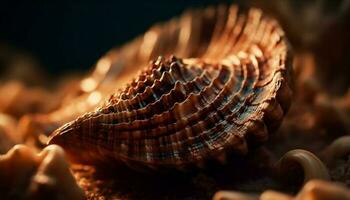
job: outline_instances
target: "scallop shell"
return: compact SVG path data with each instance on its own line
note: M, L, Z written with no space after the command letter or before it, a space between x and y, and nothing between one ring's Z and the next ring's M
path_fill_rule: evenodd
M152 168L165 167L181 167L191 165L200 165L204 160L213 159L223 160L228 152L246 153L250 145L259 144L267 140L268 134L278 127L289 106L291 93L289 85L291 66L290 52L283 32L276 21L262 14L260 10L254 9L239 12L237 6L225 7L221 6L214 12L193 10L202 17L199 21L192 19L192 23L197 24L196 28L184 29L191 32L174 33L180 41L186 38L193 40L191 48L175 48L182 51L172 51L174 44L165 29L157 36L165 38L157 52L167 55L172 52L189 57L181 59L174 56L159 57L142 70L127 86L111 96L109 100L96 110L85 114L55 131L51 136L48 143L61 145L71 157L80 162L97 164L102 162L115 163L121 162L131 165L144 165ZM172 21L168 23L178 23L182 21ZM144 50L149 52L146 45Z

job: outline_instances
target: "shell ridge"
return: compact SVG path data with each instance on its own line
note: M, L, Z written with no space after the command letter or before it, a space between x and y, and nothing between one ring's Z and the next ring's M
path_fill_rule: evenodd
M152 106L153 107L155 107L155 103L156 104L165 100L162 99L167 98L169 98L166 96L170 96L172 94L171 92L175 91L174 89L172 90L168 93L163 95L160 100L159 100L155 102L150 104L147 107L134 111L129 112L134 114L128 114L127 112L123 112L117 113L117 115L121 115L125 113L129 115L129 116L133 116L138 115L135 113L139 112L138 113L146 112L144 111L148 109L148 108ZM219 77L220 73L217 77L213 80L214 81L210 83L211 85L216 83L220 82ZM116 117L116 113L111 114L115 117ZM117 119L122 119L122 117L121 117ZM175 85L180 83L177 82ZM207 88L205 89L209 88L210 84Z

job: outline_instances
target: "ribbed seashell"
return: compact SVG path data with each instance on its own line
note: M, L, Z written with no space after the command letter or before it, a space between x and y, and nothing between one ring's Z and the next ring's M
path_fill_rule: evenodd
M179 59L173 56L160 57L145 68L123 89L118 90L106 103L96 110L85 114L55 131L49 139L49 144L59 144L77 161L94 164L104 162L116 163L120 162L157 168L162 166L179 167L196 164L201 165L203 161L214 158L223 161L227 152L247 153L249 145L259 144L267 140L269 133L278 127L289 106L291 93L289 85L291 65L290 53L283 33L274 19L263 16L260 10L254 9L240 13L235 5L230 7L219 7L220 12L201 14L200 26L183 33L178 37L196 37L192 48L187 49L178 47L179 55L186 55L190 58ZM173 44L168 40L169 49L166 45L160 47L167 56ZM192 23L200 23L192 18Z
M80 81L78 85L69 85L70 91L63 91L64 97L59 108L47 114L42 114L31 116L27 116L22 120L20 120L20 128L24 131L23 135L37 137L37 135L49 135L56 129L68 122L73 120L87 112L91 112L108 100L109 95L122 87L140 70L146 66L150 60L154 60L160 55L167 57L171 55L175 55L182 58L207 58L219 60L232 54L236 54L240 51L248 47L252 40L260 41L261 44L269 48L268 44L270 40L278 40L279 35L283 39L283 33L275 20L262 14L261 10L257 9L251 9L248 11L240 11L237 6L222 6L211 7L201 10L196 9L186 11L180 16L163 23L158 23L154 25L142 35L122 46L111 50L98 61L93 72Z
M56 145L51 145L42 150L41 153L37 154L30 148L24 145L16 145L4 155L0 155L0 195L2 199L47 199L51 198L56 199L85 199L84 193L77 184L70 171L69 166L62 148Z

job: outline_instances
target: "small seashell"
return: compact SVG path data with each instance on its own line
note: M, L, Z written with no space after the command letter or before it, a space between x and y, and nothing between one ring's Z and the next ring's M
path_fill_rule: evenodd
M32 149L24 145L16 145L6 154L0 156L0 197L7 199L46 199L50 198L61 199L84 199L84 194L83 192L76 183L74 178L71 173L62 148L56 145L51 145L47 147L39 154L35 154Z
M323 155L325 157L325 161L330 165L334 164L334 161L337 159L345 157L349 155L350 153L350 136L344 136L339 138L338 138L334 141L324 150Z
M316 199L319 200L346 200L350 199L350 190L346 187L337 183L325 182L326 181L316 180L312 180L305 184L303 188L298 194L295 199L300 200Z
M259 200L293 200L294 198L288 195L283 193L270 190L266 190L268 191L264 191L260 196Z
M226 191L219 191L214 195L213 200L258 200L260 199L256 196L246 194L238 192Z
M298 194L294 197L289 195L274 191L270 190L265 191L258 197L251 195L236 192L232 191L219 191L214 195L213 200L317 200L346 200L350 199L350 190L344 186L334 183L318 180L312 180L307 182Z
M280 159L276 165L278 175L287 181L289 181L295 177L289 175L293 170L297 170L301 171L304 175L304 183L312 179L331 180L329 175L328 170L321 160L316 156L312 153L306 150L296 149L297 150L292 150L288 152Z
M60 144L74 160L85 163L96 164L105 162L112 163L123 163L133 166L146 166L151 168L166 167L182 168L183 166L196 165L205 160L226 158L225 154L232 152L244 154L248 151L248 146L262 143L268 139L268 133L276 129L280 123L289 106L291 93L289 83L291 70L290 53L282 31L279 27L277 22L268 17L264 16L260 10L252 9L248 12L239 13L235 5L220 11L214 20L214 26L203 26L207 22L204 17L201 22L203 27L193 28L188 36L196 35L197 31L203 30L212 31L211 36L197 41L192 44L203 50L197 57L180 59L173 56L167 57L159 57L139 73L127 86L111 96L107 102L95 111L87 113L58 129L50 136L48 144ZM191 53L180 53L180 55L196 55L195 50Z
M266 190L268 191L264 191L260 196L251 194L246 194L238 192L232 191L220 191L215 194L213 198L213 200L293 200L294 198L286 194L270 190Z

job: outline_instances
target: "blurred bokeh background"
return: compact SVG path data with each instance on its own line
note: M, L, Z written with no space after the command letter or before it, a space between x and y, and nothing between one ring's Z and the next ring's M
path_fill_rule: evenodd
M0 7L0 61L5 62L5 56L10 57L14 51L21 53L21 56L25 56L27 62L29 58L36 65L40 65L44 70L52 74L61 73L69 71L77 71L90 69L95 62L105 53L113 47L120 45L143 33L153 24L159 21L164 21L172 17L180 14L186 9L190 7L203 7L212 4L216 4L223 1L204 0L200 1L193 0L181 1L176 0L164 1L160 0L156 1L109 1L105 2L95 1L66 1L34 3L33 2L13 3L2 3ZM0 63L1 69L3 69L5 65L10 63Z

